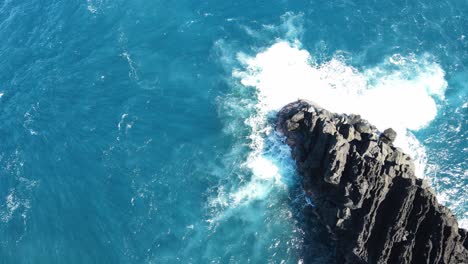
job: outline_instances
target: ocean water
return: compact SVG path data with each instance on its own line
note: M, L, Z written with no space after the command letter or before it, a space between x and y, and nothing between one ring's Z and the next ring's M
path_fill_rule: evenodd
M332 242L323 238L323 231L310 212L314 202L303 195L288 148L273 131L275 110L299 98L309 99L335 112L359 113L382 130L391 127L398 131L397 144L415 159L418 175L427 179L436 191L439 201L451 208L462 226L468 227L468 192L467 135L468 123L468 2L460 0L428 1L212 1L84 0L72 1L0 0L0 263L330 263L333 258Z

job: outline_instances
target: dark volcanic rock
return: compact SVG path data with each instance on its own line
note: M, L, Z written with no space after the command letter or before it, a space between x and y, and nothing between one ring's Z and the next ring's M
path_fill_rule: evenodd
M286 136L286 142L291 147L293 157L296 161L299 172L303 177L303 186L307 194L313 198L316 205L316 212L321 221L336 241L336 249L337 263L468 263L468 246L467 231L459 228L455 217L448 209L437 202L434 192L424 181L414 176L414 166L410 157L392 145L397 133L391 129L387 129L380 136L376 128L356 115L337 115L306 101L301 100L283 107L278 116L277 130Z
M389 144L393 143L396 138L397 134L396 133L392 128L389 128L385 130L384 131L380 136L380 139L386 143Z

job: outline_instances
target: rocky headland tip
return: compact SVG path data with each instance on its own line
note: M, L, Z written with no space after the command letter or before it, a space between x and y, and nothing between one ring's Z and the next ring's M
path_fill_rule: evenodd
M450 210L438 203L434 191L424 180L415 176L413 160L393 143L398 134L390 128L380 132L371 124L358 115L334 114L311 102L304 100L299 100L284 106L278 115L276 128L278 132L285 136L286 143L291 147L292 156L302 177L304 190L314 201L316 214L336 243L336 263L468 263L468 246L467 231L458 227L457 220Z

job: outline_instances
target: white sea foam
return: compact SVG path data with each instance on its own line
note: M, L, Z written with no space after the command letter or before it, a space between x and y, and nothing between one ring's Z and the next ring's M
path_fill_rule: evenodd
M252 140L251 146L252 150L245 162L241 164L241 167L249 169L252 173L251 177L247 181L243 181L240 187L233 190L226 190L224 186L219 187L217 197L211 201L211 206L219 206L232 209L247 205L253 201L262 200L268 197L272 190L282 191L286 190L288 183L290 183L295 171L294 163L290 157L289 148L280 141L275 135L271 135L265 138L263 134L266 131L257 131L251 136ZM264 146L266 142L268 140L269 150L265 150ZM230 212L226 212L223 217L230 214Z
M103 3L101 2L104 0L87 0L87 8L89 12L93 14L97 14L100 10Z
M460 219L458 222L459 227L461 228L468 229L468 214L466 213L465 212L464 218Z
M425 126L437 115L436 98L443 99L447 83L444 78L444 72L438 64L430 62L429 56L416 57L412 56L406 57L396 54L381 64L371 68L359 70L347 64L338 57L321 64L314 63L314 59L308 51L300 48L300 44L297 40L293 43L281 40L253 57L239 52L237 58L245 67L233 71L233 76L239 79L244 86L256 88L258 95L258 115L249 122L253 128L254 134L265 124L261 121L269 112L278 110L283 106L300 98L312 100L328 110L339 113L352 113L359 114L381 130L391 127L399 133L395 144L411 155L415 159L418 175L422 175L426 157L424 148L411 133L411 130L417 130ZM261 148L261 138L254 137L254 149Z

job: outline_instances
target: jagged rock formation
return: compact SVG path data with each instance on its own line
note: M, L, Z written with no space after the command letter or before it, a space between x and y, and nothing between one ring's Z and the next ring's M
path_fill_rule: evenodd
M439 204L432 189L421 179L415 177L413 163L409 156L393 145L396 135L395 131L388 129L381 133L373 126L356 115L340 115L331 113L307 101L300 100L283 107L278 116L277 130L285 136L303 180L304 189L314 200L317 215L336 241L336 251L337 263L428 263L468 263L468 246L467 231L459 228L455 217L447 208Z

